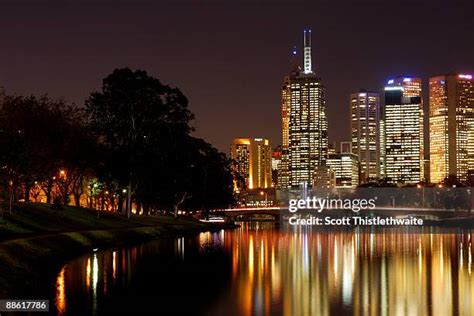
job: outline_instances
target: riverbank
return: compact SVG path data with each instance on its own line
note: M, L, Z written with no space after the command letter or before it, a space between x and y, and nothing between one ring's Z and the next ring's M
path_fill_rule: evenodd
M101 212L98 217L97 211L82 208L66 207L60 210L56 210L49 205L28 203L15 206L11 215L7 213L0 222L0 285L0 298L27 297L31 294L29 290L34 282L40 282L55 273L64 262L82 253L97 248L110 247L127 243L137 243L164 236L186 235L205 231L235 227L230 224L203 223L189 217L180 217L176 219L170 216L133 216L129 219L115 213Z

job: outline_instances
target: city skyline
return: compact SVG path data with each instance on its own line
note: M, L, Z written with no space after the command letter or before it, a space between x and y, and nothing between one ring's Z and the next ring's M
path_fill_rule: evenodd
M227 154L230 139L249 135L268 138L273 145L280 144L280 95L281 79L290 69L290 55L294 45L301 46L300 31L310 27L313 32L313 58L327 89L327 112L329 124L329 138L331 142L348 140L349 128L345 123L350 118L347 103L349 94L362 88L381 93L387 80L397 75L411 75L423 78L424 90L428 91L428 78L439 74L450 73L474 73L474 43L465 39L465 32L473 27L471 16L473 2L440 3L426 2L402 2L392 5L390 10L381 10L383 4L367 2L342 6L328 2L316 4L301 3L267 5L246 3L199 6L187 2L154 4L147 2L125 2L117 6L95 5L92 11L86 3L50 6L35 2L35 10L24 11L21 4L2 4L0 15L1 35L6 44L0 55L0 86L4 86L8 93L29 94L49 93L53 97L63 97L81 106L89 91L100 85L101 78L117 67L143 68L164 83L181 88L190 101L190 107L196 114L196 135L204 138ZM245 117L247 124L231 121L228 117ZM441 37L444 47L456 47L455 51L438 49ZM399 27L401 23L410 26L410 33ZM440 22L451 25L447 28L437 28ZM285 23L281 23L281 15L286 16ZM406 50L400 47L417 47ZM212 79L213 89L208 87ZM188 24L180 23L184 18Z
M41 312L54 315L272 315L292 316L391 315L474 315L474 40L474 0L320 1L300 0L158 0L0 0L0 314Z
M425 114L423 79L412 76L397 76L388 80L384 89L384 103L380 102L379 94L363 89L349 95L349 107L352 116L349 121L350 133L349 141L340 141L341 148L339 152L329 146L326 107L326 90L321 77L312 69L312 29L304 29L303 54L299 57L296 46L292 50L291 70L283 80L281 104L281 144L276 147L281 154L277 169L272 180L280 189L299 187L355 187L359 184L382 180L395 184L440 183L453 174L460 181L467 182L474 167L474 88L471 74L455 74L429 78L429 114ZM231 150L231 157L237 164L236 172L249 180L248 163L242 163L234 141ZM429 135L426 137L426 120L429 125ZM350 150L342 150L345 144L349 146ZM433 182L429 175L433 173ZM247 184L248 189L254 187Z

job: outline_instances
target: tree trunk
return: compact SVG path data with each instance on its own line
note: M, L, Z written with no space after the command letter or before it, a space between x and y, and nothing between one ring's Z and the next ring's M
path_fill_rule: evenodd
M52 191L52 185L53 187L52 179L48 179L47 182L47 184L45 190L46 199L46 203L49 204L51 203Z
M24 198L25 202L30 202L30 198L31 184L29 182L25 182L24 187Z
M51 190L48 189L46 192L46 203L49 204L51 203Z
M68 202L68 198L67 189L65 189L62 194L63 201L63 205L66 206L67 206L69 201Z
M149 213L150 209L150 207L148 203L143 203L143 215L147 216L151 213Z
M115 198L113 194L110 194L109 197L110 209L115 212L116 211Z
M142 202L140 201L136 201L136 215L139 215L142 208Z
M123 208L124 198L122 194L119 194L118 200L117 211L118 213L122 213L123 212Z
M74 195L75 205L78 207L80 207L80 194L75 193Z
M90 189L89 204L89 208L92 209L93 207L93 195L92 186Z
M130 172L130 178L129 180L127 194L128 194L127 199L127 211L126 209L127 215L128 220L131 216L131 196L132 194L131 189L132 185L131 183L132 179L132 175Z
M174 215L176 219L178 216L178 209L181 204L184 203L184 202L188 196L187 197L187 192L184 192L180 200L175 203L174 206Z
M104 211L105 207L105 200L104 193L101 193L101 205L100 207L101 211Z

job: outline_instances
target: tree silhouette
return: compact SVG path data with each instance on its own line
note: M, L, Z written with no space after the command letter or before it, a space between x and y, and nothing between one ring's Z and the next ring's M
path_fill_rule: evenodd
M88 115L89 125L100 141L111 153L103 173L115 179L127 192L127 214L130 215L132 199L146 214L151 209L173 210L176 214L178 208L185 205L205 208L214 205L228 204L232 202L230 169L225 156L203 141L189 136L192 129L190 124L194 117L188 108L188 100L179 89L164 85L157 79L149 76L145 71L139 70L134 71L126 68L116 70L104 79L101 91L92 93L86 102L86 111Z

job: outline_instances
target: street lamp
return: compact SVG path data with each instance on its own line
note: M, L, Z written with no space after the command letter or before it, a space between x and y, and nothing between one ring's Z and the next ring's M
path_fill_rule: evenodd
M59 172L59 178L66 179L66 171L63 169L62 168Z
M13 180L10 180L9 183L9 213L11 216L12 211L13 195Z

